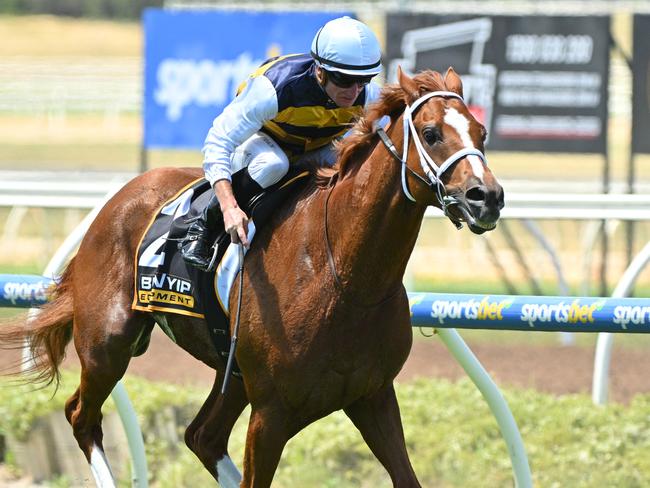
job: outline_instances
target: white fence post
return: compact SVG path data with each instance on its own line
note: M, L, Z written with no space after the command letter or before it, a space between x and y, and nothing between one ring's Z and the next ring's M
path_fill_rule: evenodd
M603 405L607 402L608 394L609 372L609 367L611 359L611 350L613 343L613 334L604 332L598 334L595 357L593 383L592 384L592 400L595 405ZM650 259L650 242L648 242L639 254L638 253L624 273L612 294L612 297L626 297L636 280L638 276Z

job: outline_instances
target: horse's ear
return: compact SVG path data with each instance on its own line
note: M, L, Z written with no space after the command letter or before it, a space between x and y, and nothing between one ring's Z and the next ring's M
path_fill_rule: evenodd
M398 66L397 72L397 76L398 82L403 91L405 95L405 102L408 104L419 98L419 89L415 81L405 73L402 71L401 66Z
M448 90L458 94L463 98L463 91L462 82L459 75L455 71L452 67L449 67L445 75L445 84Z

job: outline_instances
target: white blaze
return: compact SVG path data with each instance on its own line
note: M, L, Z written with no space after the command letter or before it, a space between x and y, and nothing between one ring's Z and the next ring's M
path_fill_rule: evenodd
M445 112L444 122L455 129L458 133L465 148L475 148L475 147L469 133L469 120L455 109L453 108L447 108ZM484 172L483 168L483 164L479 157L474 155L470 155L466 157L470 163L475 176L482 181Z

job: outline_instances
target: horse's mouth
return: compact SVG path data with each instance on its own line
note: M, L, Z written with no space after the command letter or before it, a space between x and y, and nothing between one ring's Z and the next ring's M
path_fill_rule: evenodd
M448 212L451 219L460 222L466 223L470 231L478 235L482 234L488 231L493 231L496 227L498 218L495 220L486 221L476 217L475 213L481 214L482 208L472 205L471 207L464 199L460 199L453 205L448 208Z
M491 225L485 224L483 226L476 224L469 224L468 222L468 226L471 231L475 234L479 235L485 233L485 232L494 230L496 227L496 223L492 223Z

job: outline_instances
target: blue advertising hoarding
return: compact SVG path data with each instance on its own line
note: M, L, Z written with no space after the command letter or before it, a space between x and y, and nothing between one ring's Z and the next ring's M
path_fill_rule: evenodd
M535 296L522 296L409 292L408 296L412 327L484 329L493 330L522 330L541 331L650 333L650 301L646 298ZM0 275L0 307L27 307L44 305L47 301L48 289L52 281L46 277L30 275Z
M200 11L145 9L143 16L145 38L144 101L144 147L149 148L201 148L212 121L234 97L239 84L265 60L276 55L309 52L312 39L319 28L331 19L349 14L338 12L322 13L298 12Z
M52 282L51 280L43 276L27 275L20 275L0 274L0 307L21 308L35 307L45 304L47 300L48 289Z
M583 332L615 332L650 333L650 301L646 298L574 297L548 296L524 296L424 293L409 293L409 300L412 325L416 327L459 328L480 329Z

